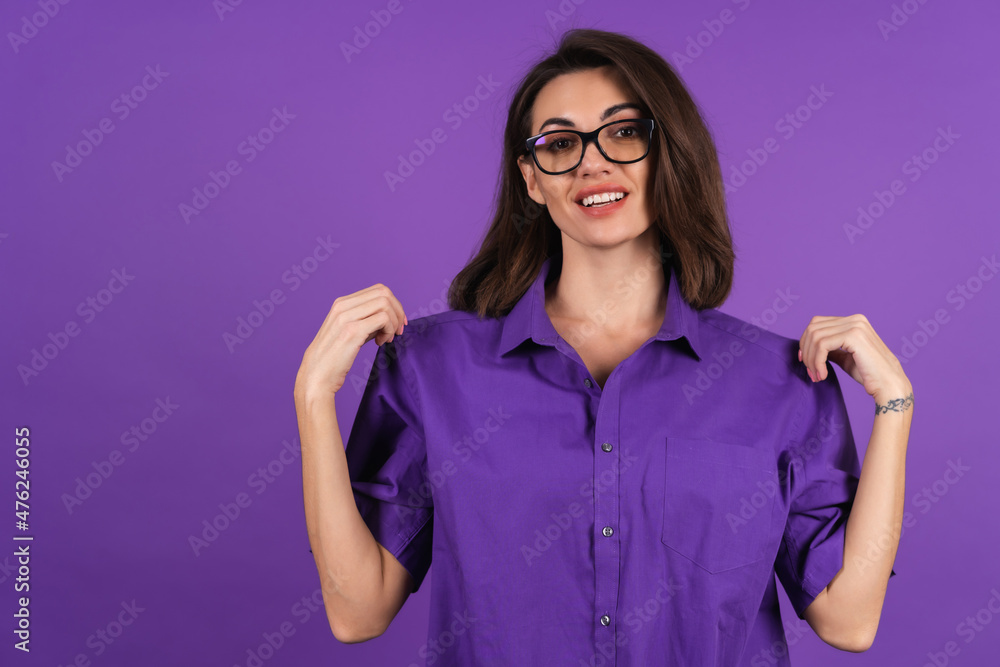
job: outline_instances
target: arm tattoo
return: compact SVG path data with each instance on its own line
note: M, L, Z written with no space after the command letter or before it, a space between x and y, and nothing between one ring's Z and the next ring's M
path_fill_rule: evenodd
M909 395L901 399L892 399L885 405L880 405L876 402L875 414L878 415L889 411L904 412L913 405L913 395L911 391Z

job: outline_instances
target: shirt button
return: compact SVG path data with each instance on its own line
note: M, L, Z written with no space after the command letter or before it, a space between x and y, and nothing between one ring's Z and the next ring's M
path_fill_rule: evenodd
M613 535L613 528L609 526L605 526L603 530L603 535L607 537L609 537Z
M588 386L588 388L592 387L592 383L590 379L589 378L585 378L584 382L587 388Z
M602 625L607 626L610 624L610 618L608 615L605 615L601 616L600 621Z
M602 444L602 450L605 452L611 452L613 447L611 443L606 442Z

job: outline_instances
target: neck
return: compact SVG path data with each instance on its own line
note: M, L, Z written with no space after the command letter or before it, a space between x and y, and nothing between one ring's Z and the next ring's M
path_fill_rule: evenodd
M639 332L657 331L661 325L665 314L667 286L661 261L659 241L655 246L649 243L624 245L613 250L586 248L580 246L563 244L562 267L558 278L546 286L546 310L549 316L577 326L587 325L599 335L631 337Z

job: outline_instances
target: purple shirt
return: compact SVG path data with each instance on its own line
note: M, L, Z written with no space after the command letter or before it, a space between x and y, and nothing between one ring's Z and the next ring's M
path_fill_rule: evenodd
M842 567L846 522L861 471L840 385L828 362L829 379L813 384L797 359L798 341L762 329L714 309L696 310L683 298L671 269L665 318L659 331L613 370L602 389L572 347L557 334L544 308L544 284L552 258L506 318L480 320L474 313L451 311L411 320L403 334L379 348L345 450L358 509L376 539L407 568L418 589L434 560L428 642L414 657L434 665L789 665L774 576L779 578L799 616ZM795 632L812 631L802 620Z

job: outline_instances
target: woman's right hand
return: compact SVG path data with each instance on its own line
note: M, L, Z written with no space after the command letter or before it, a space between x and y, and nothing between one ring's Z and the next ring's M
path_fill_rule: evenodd
M318 391L333 395L344 385L347 374L363 345L374 338L378 346L393 340L395 334L402 334L407 319L401 304L389 288L378 283L354 293L337 297L318 332L306 350L295 380L295 391L312 393Z

